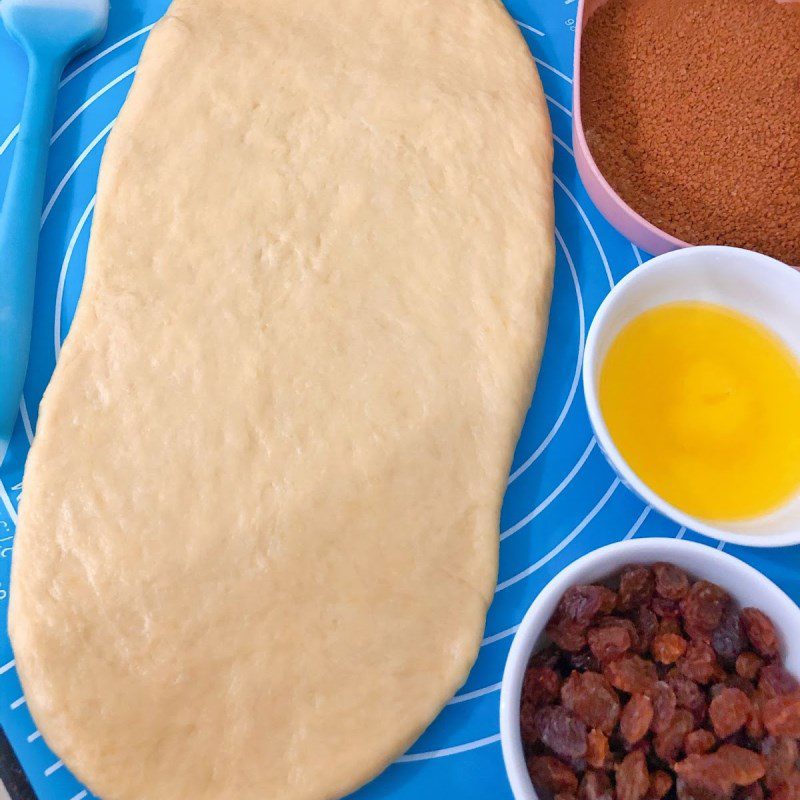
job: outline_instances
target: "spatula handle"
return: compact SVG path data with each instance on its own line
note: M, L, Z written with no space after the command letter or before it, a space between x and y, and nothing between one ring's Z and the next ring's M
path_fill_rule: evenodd
M29 75L21 121L0 219L0 446L10 438L16 419L27 369L31 335L35 276L46 169L56 96L63 65L60 60L31 57Z

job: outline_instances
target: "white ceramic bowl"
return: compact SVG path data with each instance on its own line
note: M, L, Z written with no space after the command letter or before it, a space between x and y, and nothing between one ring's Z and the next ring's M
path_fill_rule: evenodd
M596 550L579 559L565 569L543 588L523 619L511 646L503 676L500 701L500 730L503 756L509 781L516 800L538 800L527 772L519 728L519 708L523 678L530 655L548 642L544 629L562 595L570 586L600 581L615 574L626 564L637 563L648 564L659 561L671 562L683 568L694 578L711 580L726 589L741 607L753 606L761 609L774 621L782 640L782 651L787 669L795 674L800 674L800 643L787 635L800 630L800 608L776 585L756 570L735 557L707 546L683 540L659 538L618 542Z
M665 303L681 301L703 301L725 306L756 319L779 336L800 359L800 272L769 257L741 249L717 246L702 246L676 251L657 257L631 272L615 287L600 306L589 331L583 366L583 385L589 415L599 446L624 483L658 511L684 526L719 540L758 547L785 546L800 543L800 493L776 511L764 516L741 521L718 523L689 515L664 500L638 477L623 458L611 437L600 409L598 394L599 373L609 347L623 327L642 312Z

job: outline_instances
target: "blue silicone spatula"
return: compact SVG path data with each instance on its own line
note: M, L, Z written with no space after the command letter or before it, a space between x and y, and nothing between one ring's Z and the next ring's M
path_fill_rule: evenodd
M29 64L28 83L14 156L0 217L0 454L4 453L15 423L28 364L31 332L35 275L46 166L57 90L64 67L77 54L99 42L105 34L108 20L109 0L1 0L0 15L9 33L24 48Z

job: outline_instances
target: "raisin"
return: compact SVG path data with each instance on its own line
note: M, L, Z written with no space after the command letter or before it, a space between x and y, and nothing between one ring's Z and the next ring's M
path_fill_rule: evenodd
M557 698L561 679L555 671L548 667L528 667L523 682L520 715L520 730L523 741L527 743L534 743L538 737L538 733L535 722L535 711L543 704L551 702Z
M699 628L688 624L684 620L683 627L684 635L690 640L703 642L710 645L711 639L711 632Z
M581 671L599 671L601 667L600 663L590 649L584 649L576 653L571 653L567 654L566 662L570 672L574 669Z
M520 709L520 732L522 740L526 744L530 744L535 743L538 739L538 731L536 726L535 717L536 709L529 704L523 704Z
M671 762L677 758L682 749L686 735L692 731L695 727L693 715L685 709L678 709L666 729L655 737L654 746L656 754L664 761Z
M735 795L735 800L764 800L764 792L760 783L755 782L746 786L738 788Z
M658 770L650 774L650 785L646 796L648 800L660 800L671 790L673 783L673 779L668 773L662 770Z
M707 753L713 749L717 742L716 737L709 731L703 729L699 729L688 733L684 740L684 750L687 755L701 755Z
M601 591L600 595L601 601L600 613L605 614L612 614L616 609L618 601L618 596L616 592L605 586L600 586Z
M673 564L665 563L655 563L652 568L655 578L655 591L661 597L670 600L681 600L688 593L690 586L689 576L681 569Z
M648 791L650 784L650 780L644 753L640 750L635 750L626 756L616 768L616 800L642 800Z
M585 628L589 625L596 616L601 613L608 613L613 610L617 599L615 593L603 586L593 585L580 585L569 588L561 598L557 611L560 615L572 620Z
M528 667L544 667L555 668L561 656L561 650L554 644L550 644L533 654L529 662Z
M651 755L652 749L652 744L649 737L641 739L633 745L626 745L625 750L629 752L636 751L640 751L647 757Z
M619 658L632 647L633 642L629 632L625 627L615 625L589 629L587 636L589 646L594 656L602 663L614 660Z
M528 771L535 788L539 791L544 791L553 793L568 792L575 792L578 788L578 782L577 777L571 768L555 757L548 755L531 756L527 760Z
M731 680L734 682L734 688L739 688L735 684L738 679L738 676L733 675L732 679L720 662L716 659L713 669L711 681L728 682ZM747 683L743 681L743 685Z
M681 609L684 616L685 628L693 637L702 639L710 634L720 623L724 612L730 601L729 595L717 585L706 581L699 581L691 586L686 596L681 602Z
M625 568L621 574L617 605L620 610L631 611L641 606L649 604L653 596L655 583L653 572L648 567L641 565L632 565Z
M535 708L556 700L559 694L561 679L553 669L548 667L529 667L526 671L523 682L522 691L522 704L529 704Z
M672 634L681 636L683 632L678 619L669 617L663 619L659 622L658 631L659 634Z
M763 760L758 754L748 749L732 744L724 744L714 753L730 770L733 782L738 786L746 786L764 777L765 771Z
M747 786L764 777L764 761L759 754L734 744L723 744L716 753L712 753L727 770L730 778L736 786Z
M674 768L681 781L685 782L687 786L695 789L706 789L722 797L729 796L734 786L733 782L730 778L726 763L722 762L715 758L714 754L701 755L695 754L686 757L683 761L676 763Z
M768 700L763 704L762 717L764 725L771 736L787 736L793 738L800 738L800 694L779 695Z
M653 717L651 723L651 728L654 733L662 733L669 725L676 710L676 697L671 687L665 681L657 681L650 689L648 693L652 703L653 709Z
M687 785L686 781L678 777L675 782L676 796L678 800L719 800L712 794L708 794L704 792L697 792L694 788Z
M747 651L739 655L736 660L735 668L738 675L745 679L752 681L757 677L764 663L760 657L751 651Z
M670 674L667 678L667 682L675 694L678 707L686 709L691 712L698 725L702 722L705 717L706 711L706 702L704 694L698 685L693 681L680 674Z
M677 800L730 800L730 794L722 793L710 787L694 785L689 784L678 776L675 783Z
M681 568L662 563L651 566L631 565L622 571L616 592L599 585L577 585L564 593L547 628L553 643L532 656L525 674L520 705L520 730L531 776L543 800L800 800L800 683L781 665L779 636L768 616L755 609L737 610L726 591L709 581L692 582Z
M564 706L571 711L589 727L598 728L609 736L613 730L619 717L620 705L617 694L602 675L593 672L579 673L574 671L561 690L561 699Z
M652 601L650 607L657 617L663 621L669 619L677 621L680 615L680 607L678 602L659 597L655 597Z
M638 646L636 646L637 651L641 654L646 653L650 648L653 640L658 631L659 622L657 616L649 607L641 606L638 612L636 622L636 627L638 635Z
M711 646L701 641L692 641L689 645L685 655L678 662L678 667L682 674L694 681L703 684L710 682L716 673L717 662L715 653Z
M537 730L540 740L558 756L568 760L576 760L584 757L586 750L587 731L584 722L561 706L548 706L538 709L535 718Z
M751 698L752 710L751 714L746 724L745 729L748 736L753 740L760 740L765 734L762 716L763 706L767 699L760 690L756 690Z
M646 693L653 683L657 681L658 675L655 665L651 662L647 661L636 655L628 655L620 659L609 663L604 666L604 674L612 686L622 691L630 693Z
M600 619L595 623L596 627L621 627L628 631L632 643L632 647L638 647L639 643L638 641L639 637L638 629L632 620L626 617L618 616L607 616Z
M782 695L791 694L797 691L800 687L796 678L792 675L778 662L774 662L765 666L760 671L758 687L766 699Z
M651 699L643 694L634 694L624 707L620 719L620 731L623 737L630 746L634 744L644 737L650 727L653 717L653 705Z
M587 731L585 723L568 709L562 706L555 705L542 707L536 712L535 719L540 740L560 757L576 760L585 756Z
M711 638L711 644L719 659L725 663L732 664L736 659L747 647L747 641L741 617L738 611L731 609L725 613L720 624L713 632Z
M610 751L608 738L601 730L594 728L587 734L587 748L585 758L589 766L599 769L603 768Z
M740 746L725 744L715 752L703 755L691 755L675 765L675 772L689 785L707 788L728 795L735 785L743 786L751 784L764 776L764 768L761 756Z
M709 716L715 732L719 738L727 738L743 727L746 723L752 711L752 705L747 695L738 688L724 688L711 702L709 706Z
M674 633L659 633L652 642L652 652L655 659L660 662L666 664L671 664L675 662L685 654L687 649L687 641L679 635Z
M746 634L755 651L760 655L766 657L775 657L779 651L779 639L774 625L768 616L758 609L752 608L746 608L740 613Z
M771 795L772 800L800 800L800 771L795 769L790 775L785 782L778 785L772 790Z
M582 650L586 645L586 632L585 627L562 615L556 612L549 622L546 628L546 633L560 649L570 652L576 652Z
M770 790L787 781L795 767L798 757L798 744L794 739L783 737L778 738L768 737L761 742L761 751L765 759L765 784Z
M735 673L731 673L725 677L725 685L729 687L738 689L751 698L755 691L755 687L752 682L745 679Z
M714 683L707 692L709 696L712 700L720 693L726 688L726 684L722 683Z
M596 770L587 770L581 781L578 793L579 800L612 800L613 793L609 776L604 772Z

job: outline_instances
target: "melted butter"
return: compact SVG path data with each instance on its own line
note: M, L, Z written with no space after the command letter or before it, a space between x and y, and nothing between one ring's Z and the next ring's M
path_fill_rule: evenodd
M599 391L601 409L614 442L631 468L652 490L674 506L694 516L719 521L750 518L773 511L792 497L800 487L800 364L786 345L766 328L750 318L715 305L696 302L683 302L659 306L644 313L626 325L612 344L601 369Z

